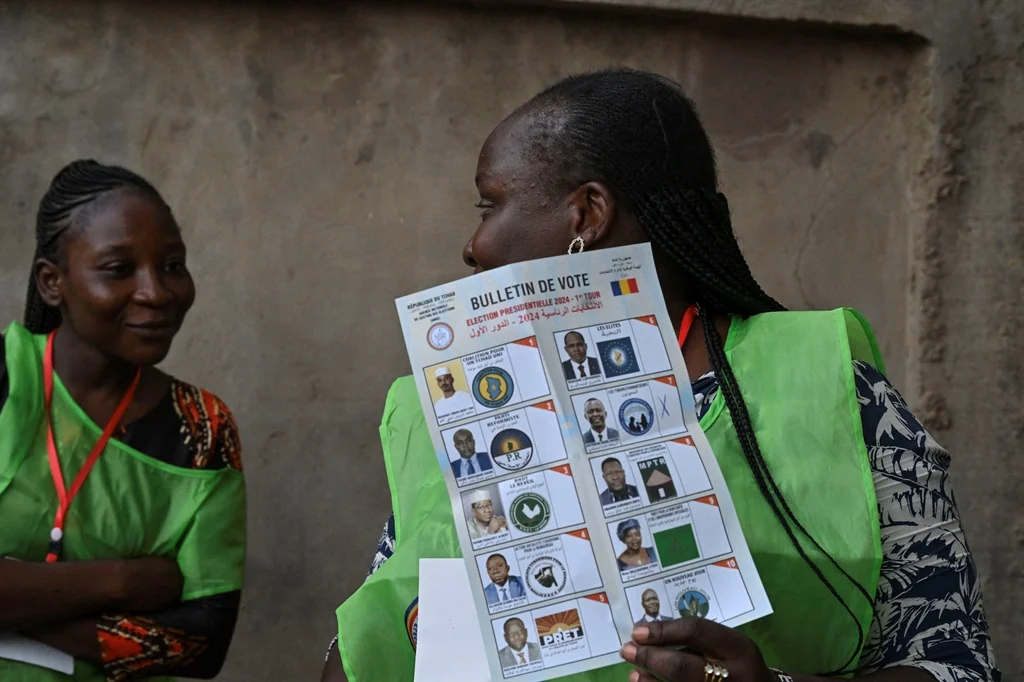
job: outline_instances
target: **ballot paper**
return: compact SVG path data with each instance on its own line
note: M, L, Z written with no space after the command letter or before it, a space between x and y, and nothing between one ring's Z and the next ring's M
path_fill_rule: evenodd
M489 682L491 678L484 642L477 621L469 578L464 561L460 559L421 559L419 563L419 583L417 641L414 682Z
M478 274L396 300L413 372L439 464L445 476L470 585L473 626L481 633L490 679L534 682L620 663L619 650L639 620L694 615L735 626L772 613L770 605L744 539L724 478L697 420L688 376L661 293L649 245L644 244L520 263ZM453 674L462 671L458 656L447 660ZM419 622L419 642L428 636L428 624Z

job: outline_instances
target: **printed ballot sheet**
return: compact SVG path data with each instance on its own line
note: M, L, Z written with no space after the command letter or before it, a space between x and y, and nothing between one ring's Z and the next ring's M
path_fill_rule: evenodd
M698 423L687 373L661 293L648 244L526 262L479 274L399 299L397 305L414 375L438 460L445 476L492 679L546 680L622 662L617 652L640 620L693 615L736 626L772 612L744 539L718 464Z

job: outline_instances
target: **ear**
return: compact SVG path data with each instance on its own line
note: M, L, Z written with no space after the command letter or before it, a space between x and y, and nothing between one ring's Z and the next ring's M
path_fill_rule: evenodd
M40 258L33 264L33 276L40 295L44 302L49 306L59 308L63 301L62 289L63 275L59 267L47 259Z
M616 219L617 207L615 198L608 186L598 181L590 181L578 187L569 198L574 215L572 223L573 237L582 237L586 248L590 248L608 240Z

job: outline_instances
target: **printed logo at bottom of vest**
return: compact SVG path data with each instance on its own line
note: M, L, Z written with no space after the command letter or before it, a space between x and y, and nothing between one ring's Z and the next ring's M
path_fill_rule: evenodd
M524 493L514 499L510 507L510 518L514 526L522 532L531 533L541 531L548 523L551 516L549 502L540 495L535 493Z
M533 560L529 565L526 572L527 585L531 592L539 597L546 598L554 596L562 592L567 584L567 574L564 565L556 558L549 556L542 556Z
M411 602L405 614L405 621L407 633L412 647L415 652L417 644L418 616L418 597Z
M706 617L710 609L710 601L708 595L700 589L691 589L682 593L678 599L677 606L679 612L681 616Z
M536 619L536 624L541 647L547 649L559 648L565 645L582 641L584 637L584 632L579 614L575 608L566 611L544 616Z

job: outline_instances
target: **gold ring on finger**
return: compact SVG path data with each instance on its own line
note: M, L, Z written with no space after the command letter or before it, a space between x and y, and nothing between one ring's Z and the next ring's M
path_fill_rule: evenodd
M704 682L723 682L729 675L728 670L720 663L709 659L705 659L704 673L705 672Z

